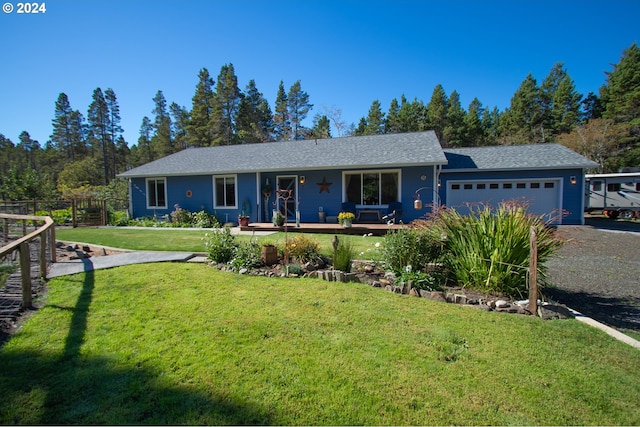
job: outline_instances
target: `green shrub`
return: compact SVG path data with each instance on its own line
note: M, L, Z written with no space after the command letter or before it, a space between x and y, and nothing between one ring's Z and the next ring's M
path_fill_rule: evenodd
M174 211L170 213L171 221L174 226L184 227L191 226L192 220L192 214L188 210L181 208L178 204L174 204Z
M436 271L431 274L420 271L414 271L410 268L407 268L407 271L403 272L396 280L407 284L412 280L413 287L419 289L429 291L437 291L442 289L442 284L444 283L445 279L440 271Z
M45 210L36 212L36 216L50 216L56 225L64 225L72 223L72 208L70 207L65 209L60 209L48 211Z
M215 217L204 210L191 214L191 223L193 227L202 228L218 228L220 225Z
M114 211L109 213L109 224L113 226L125 226L129 225L129 219L128 212L126 211Z
M340 239L338 243L337 247L334 253L333 265L336 270L340 270L346 272L351 272L352 262L354 258L354 251L352 247L351 242L345 239Z
M318 260L321 258L319 248L318 241L301 234L297 235L286 243L285 248L288 252L289 258L293 258L299 263L313 262Z
M233 259L235 255L237 245L234 236L232 235L229 227L225 227L222 229L217 229L210 233L206 233L204 240L205 248L208 254L209 259L218 263L227 263Z
M561 242L555 237L552 229L546 227L542 216L536 216L526 212L527 206L517 202L503 202L495 210L485 205L473 206L469 215L462 215L453 209L449 209L441 213L435 221L434 229L446 235L445 246L447 253L443 262L452 279L460 286L471 288L484 292L504 294L515 297L527 296L527 271L529 266L530 232L531 226L537 230L538 266L538 276L541 288L546 282L545 260L557 250Z
M440 238L440 233L435 231L428 227L422 228L411 227L399 229L386 235L382 252L382 260L392 271L401 274L409 265L413 271L420 271L424 270L432 263L439 261L443 252L443 244Z
M243 268L249 269L261 266L261 250L259 245L247 242L243 242L235 248L235 251L233 257L229 262L234 271L238 271Z

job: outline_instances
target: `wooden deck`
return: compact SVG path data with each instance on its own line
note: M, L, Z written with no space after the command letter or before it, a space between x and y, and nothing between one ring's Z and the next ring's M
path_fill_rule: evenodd
M383 224L355 223L350 227L345 228L338 224L320 223L301 223L298 228L295 223L287 223L287 232L333 234L340 234L361 235L370 234L380 236L384 235L390 230L394 230L406 226L401 224L395 224L391 225ZM243 231L284 231L286 227L276 227L271 222L265 223L256 223L251 223L247 226L239 227Z

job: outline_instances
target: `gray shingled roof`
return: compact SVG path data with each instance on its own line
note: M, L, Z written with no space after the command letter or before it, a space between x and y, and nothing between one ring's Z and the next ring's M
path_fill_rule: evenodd
M441 164L446 164L447 161L434 131L424 132L324 139L236 145L196 148L190 148L154 161L120 174L119 177L133 177L195 175L229 173L324 169L334 169L368 167L392 167Z
M470 148L451 148L443 149L448 160L448 164L443 168L443 172L455 170L463 170L467 171L482 170L544 169L592 168L598 165L583 156L557 143L548 143L544 144L478 147Z

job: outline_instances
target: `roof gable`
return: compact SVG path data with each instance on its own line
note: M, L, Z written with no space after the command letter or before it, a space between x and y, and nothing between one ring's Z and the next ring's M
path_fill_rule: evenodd
M557 169L580 168L590 168L597 167L596 163L562 145L555 143L503 146L496 146L465 148L448 148L443 150L449 163L443 168L443 172L450 171L497 170L532 169Z
M446 164L447 160L434 131L422 132L308 140L193 148L189 148L122 173L119 177L130 177L192 175L231 173L321 169L336 169L365 167L391 167Z

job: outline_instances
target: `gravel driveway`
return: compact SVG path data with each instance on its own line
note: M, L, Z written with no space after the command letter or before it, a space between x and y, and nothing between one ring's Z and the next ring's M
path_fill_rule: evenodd
M605 218L587 217L585 226L562 226L558 228L558 234L567 241L556 255L546 263L552 287L546 289L545 294L552 299L578 311L587 316L620 330L631 330L640 333L640 222L614 221Z

